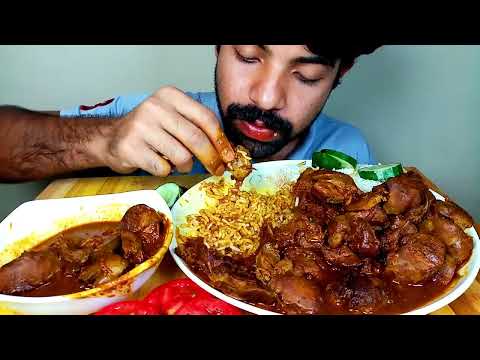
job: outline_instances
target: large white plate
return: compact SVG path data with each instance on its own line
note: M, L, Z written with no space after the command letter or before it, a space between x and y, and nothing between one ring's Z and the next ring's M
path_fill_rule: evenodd
M311 161L286 160L280 161L259 163L254 165L255 170L244 182L242 189L246 190L253 188L263 192L273 191L286 182L296 180L304 169L311 166ZM443 294L422 307L404 314L413 315L425 315L435 311L447 305L463 294L473 282L480 268L480 253L479 249L480 239L473 226L465 231L473 238L473 251L470 260L458 271L461 275L457 281L453 282ZM279 314L256 307L226 295L207 284L190 270L188 266L175 252L177 245L175 231L169 249L172 257L181 270L193 281L209 293L239 308L254 314L263 315L279 315ZM210 177L191 188L178 200L172 209L173 220L176 227L186 222L186 216L196 213L205 206L206 194L199 188L203 183L219 181L219 177ZM372 181L365 181L352 171L342 171L352 176L358 187L364 191L370 191L371 187L379 183ZM431 191L437 199L444 200L442 196L432 190ZM227 180L230 175L227 171L224 176Z

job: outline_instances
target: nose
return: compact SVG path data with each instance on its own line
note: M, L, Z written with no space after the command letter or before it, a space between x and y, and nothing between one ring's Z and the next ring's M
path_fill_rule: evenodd
M258 107L266 111L277 111L282 109L286 104L286 95L284 87L283 87L281 74L277 74L272 71L262 74L255 80L250 90L249 98Z

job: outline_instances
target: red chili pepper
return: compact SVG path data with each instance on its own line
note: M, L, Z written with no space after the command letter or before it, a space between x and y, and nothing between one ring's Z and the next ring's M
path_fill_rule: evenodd
M142 301L134 300L128 301L123 301L112 304L105 307L99 311L94 314L96 315L160 315L156 307L150 304L146 303Z
M242 315L242 312L237 308L221 300L212 296L210 297L199 297L188 302L175 312L175 315Z
M160 314L172 315L182 306L194 299L202 297L211 297L211 295L196 284L192 280L184 278L186 279L179 279L170 281L156 288L150 292L144 300L144 302L155 307Z

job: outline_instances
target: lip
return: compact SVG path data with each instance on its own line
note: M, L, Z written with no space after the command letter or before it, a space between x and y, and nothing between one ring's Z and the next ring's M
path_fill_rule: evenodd
M276 132L270 129L265 127L264 123L258 120L256 120L253 124L246 121L241 120L236 123L238 129L246 136L255 140L263 142L270 142L275 139L276 136L278 136Z

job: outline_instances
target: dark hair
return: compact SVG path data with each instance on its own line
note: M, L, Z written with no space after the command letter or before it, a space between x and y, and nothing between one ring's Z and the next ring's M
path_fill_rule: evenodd
M351 68L358 56L370 54L382 45L374 43L370 44L344 45L345 44L337 45L329 45L318 43L307 43L306 46L309 51L316 55L320 55L326 59L333 66L339 59L340 61L339 71L333 85L333 88L337 87L340 83L340 79L345 71ZM217 53L219 50L221 45L216 45Z
M351 68L359 56L370 54L380 47L380 44L368 44L346 45L331 45L316 43L307 43L306 46L313 54L320 55L328 59L332 66L340 59L339 71L333 85L333 89L340 84L340 80L345 71Z

